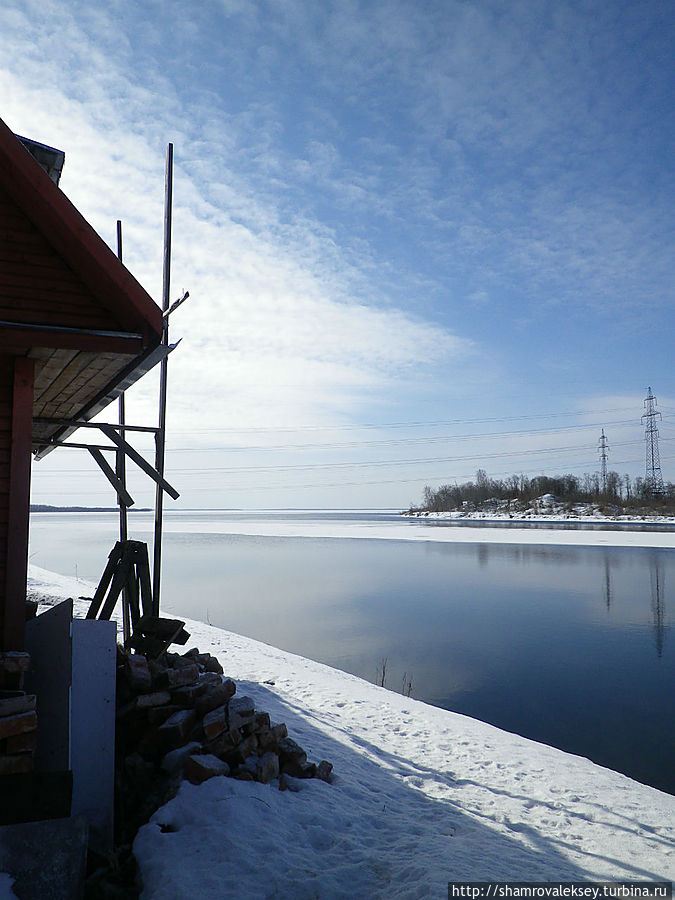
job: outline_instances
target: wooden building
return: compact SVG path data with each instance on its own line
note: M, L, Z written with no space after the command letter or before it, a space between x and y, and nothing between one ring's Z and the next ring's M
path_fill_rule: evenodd
M0 119L0 650L23 649L28 546L31 453L42 456L76 429L75 422L88 421L154 365L167 351L162 342L162 311L76 209L24 145Z

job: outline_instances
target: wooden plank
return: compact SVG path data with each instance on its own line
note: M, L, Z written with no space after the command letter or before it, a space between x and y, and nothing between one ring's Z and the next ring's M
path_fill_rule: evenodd
M0 271L9 274L25 275L27 268L37 269L40 276L57 278L62 277L69 277L82 286L81 281L68 265L53 256L42 258L36 254L27 252L18 246L8 248L4 241L0 246Z
M147 550L147 545L142 544L142 549L137 550L138 556L138 572L140 584L143 613L145 615L151 615L152 611L152 591Z
M91 299L91 294L79 283L72 284L66 279L59 278L49 279L31 278L32 267L27 267L27 271L22 278L2 276L0 266L0 276L3 280L0 284L0 293L3 305L10 309L17 306L18 301L12 303L12 298L22 298L20 302L22 306L28 301L34 298L51 303L53 295L59 295L65 304L70 299L71 304L77 308L88 306L87 300L97 310L103 309Z
M124 451L126 455L150 477L167 493L174 499L178 499L180 495L155 469L152 465L145 460L135 449L118 434L112 426L106 424L102 424L101 429L111 441Z
M87 620L96 618L102 603L121 558L122 554L122 543L118 541L110 552L107 564L93 598L86 616Z
M42 403L48 402L62 393L72 381L97 355L91 352L77 352L71 360L61 371L58 375L40 395L36 398Z
M60 370L65 362L72 360L75 356L77 351L73 349L68 350L49 348L43 351L38 360L34 351L30 354L31 358L36 358L36 382L43 378L50 380L54 377L54 374Z
M36 364L35 389L35 403L37 403L50 385L65 366L74 359L77 354L77 350L60 350L53 353L52 357ZM40 414L36 410L35 417Z
M132 506L135 502L122 483L117 477L115 472L105 459L101 451L90 447L89 451L91 455L97 463L115 490L119 501L124 505L128 507Z
M43 291L57 291L76 298L86 298L91 302L91 294L82 283L72 273L65 269L59 271L56 267L44 267L27 263L13 266L0 260L0 275L3 296L11 297L14 289L28 287Z
M23 283L12 285L0 284L0 319L21 324L27 320L26 316L40 313L43 317L42 324L61 324L46 321L45 317L59 314L68 315L79 314L101 319L109 323L106 330L117 330L112 327L114 320L98 307L88 302L88 296L56 282L40 283L27 278Z
M10 214L5 211L6 207L3 207L3 212L0 216L0 240L4 246L20 245L44 246L44 239L37 230L33 229L32 231L27 228L25 221L10 219Z
M87 387L87 394L91 395L97 391L102 391L133 357L118 355L108 359L101 355L97 359L96 368L93 372L90 383ZM76 416L82 407L84 397L76 395L56 398L54 402L48 405L52 412L41 414L41 415L64 419L70 419Z

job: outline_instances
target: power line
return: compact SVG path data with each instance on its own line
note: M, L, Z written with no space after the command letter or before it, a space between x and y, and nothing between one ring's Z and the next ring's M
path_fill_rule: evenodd
M407 444L417 444L459 441L550 434L593 429L599 427L599 423L586 423L578 425L560 426L552 428L510 431L476 432L455 435L446 435L421 437L323 443L297 444L257 445L199 447L188 447L170 448L168 452L178 453L191 452L250 452L352 448L364 446L393 446ZM635 424L633 419L611 421L605 424L620 426Z
M430 482L446 483L471 477L473 472L447 473L436 475L423 475L413 478L402 478L371 481L328 482L302 483L283 483L273 484L257 483L253 485L231 484L224 482L218 484L218 489L227 491L292 490L300 490L314 488L353 487L399 484L422 484ZM584 469L592 470L596 464L594 459L563 466L565 471ZM642 460L635 458L614 461L616 467L639 464ZM550 472L560 474L561 466L538 469L538 475ZM73 496L72 490L55 491L49 490L50 496ZM194 487L189 490L194 493L208 491L213 493L214 487L211 483L208 487ZM508 476L514 474L513 469L492 473L491 477ZM109 492L87 490L87 496L109 496ZM668 460L675 459L675 454L663 457Z
M300 490L314 488L331 488L371 486L399 484L422 484L430 482L440 482L445 483L469 478L473 473L464 472L430 476L420 476L413 478L401 478L381 480L299 483L287 483L243 485L239 483L233 484L218 484L219 489L237 492L241 491L276 490ZM584 468L591 470L595 467L595 460L587 461L570 465L565 467L566 471ZM538 474L551 473L560 474L560 467L540 468ZM637 459L616 461L618 466L632 465L641 461ZM505 470L494 473L492 477L507 476L514 474L512 470ZM195 492L212 491L214 486L191 488Z
M484 424L492 422L499 422L559 418L564 417L603 414L611 412L631 412L633 407L618 407L598 410L579 410L562 413L554 413L462 419L401 422L377 423L351 423L328 425L311 424L291 426L268 427L256 426L240 428L222 428L192 429L184 431L174 430L173 434L214 433L233 433L237 434L260 433L271 433L305 431L332 431L388 428L433 427L470 424Z
M373 468L446 462L524 457L545 453L586 451L590 449L587 443L577 445L561 445L553 447L522 449L489 453L472 453L467 455L412 458L393 460L373 460L367 461L322 463L237 466L217 466L181 468L171 468L172 475L203 475L215 472L220 472L233 474L272 471L283 472L343 468ZM97 470L90 469L70 469L65 470L45 472L43 476L53 476L62 477L67 474L83 474ZM614 443L616 447L634 445L642 441L635 440Z
M231 467L227 466L215 466L183 469L171 468L172 475L206 475L210 473L221 472L235 475L240 473L285 472L332 469L375 468L466 461L477 461L489 459L517 458L549 453L586 451L590 449L588 444L582 444L486 453L472 453L467 455L412 458L393 460L373 460L369 461L275 465L259 466L259 465ZM626 446L639 443L639 441L619 442L616 446ZM68 474L75 474L78 470L70 470Z

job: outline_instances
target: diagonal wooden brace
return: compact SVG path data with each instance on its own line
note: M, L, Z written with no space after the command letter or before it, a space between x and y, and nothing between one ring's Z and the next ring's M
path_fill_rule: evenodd
M155 469L143 456L117 433L114 426L102 423L100 427L104 434L150 477L159 486L174 499L178 499L180 495Z
M120 501L124 506L129 507L133 505L135 501L128 492L112 468L108 463L99 449L92 447L88 447L89 452L101 469L115 490Z

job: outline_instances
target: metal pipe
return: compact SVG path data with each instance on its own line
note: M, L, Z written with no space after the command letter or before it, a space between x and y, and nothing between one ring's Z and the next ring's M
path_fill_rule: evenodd
M171 254L173 172L173 143L167 145L165 177L164 244L162 305L163 313L169 309ZM158 617L160 606L161 570L163 516L163 491L159 483L156 490L153 571L153 615ZM155 434L156 454L156 463L155 468L161 479L164 474L166 419L167 380L167 359L165 356L160 365L159 424L159 431ZM163 315L162 344L168 345L168 316Z
M119 515L119 528L120 542L125 543L128 538L127 504L121 491L118 495ZM122 589L123 635L125 647L131 635L131 621L129 603L126 587ZM115 472L124 492L128 494L126 490L126 457L124 449L120 447L117 451ZM118 417L120 427L119 431L120 437L124 437L125 415L125 396L122 392L118 399ZM123 258L122 227L122 220L117 220L117 256L122 264Z
M133 340L137 341L143 338L142 333L135 333L116 331L92 329L85 329L73 327L48 325L42 324L13 322L1 320L0 327L10 329L25 331L36 331L67 335L116 338Z

